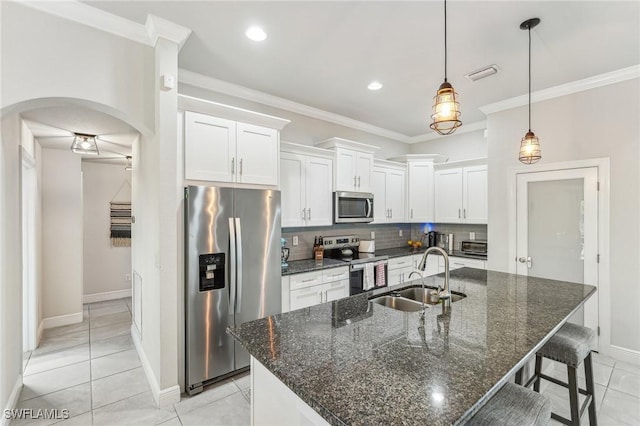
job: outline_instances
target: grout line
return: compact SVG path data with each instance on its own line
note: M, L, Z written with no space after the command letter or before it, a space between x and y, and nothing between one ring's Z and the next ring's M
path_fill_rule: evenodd
M26 375L23 376L26 377L30 377L39 374L41 374L67 367L85 362L89 362L90 360L90 356L88 359L67 364L51 368L34 373Z
M92 360L96 360L113 355L124 352L132 350L135 350L135 346L133 346L133 347L125 349L118 350L114 352L96 357L91 359ZM101 341L96 341L99 342Z
M23 400L20 400L19 403L23 403L31 400L45 396L50 395L57 392L68 390L75 387L87 384L88 383L92 383L89 381L88 381L80 383L74 385L59 389L49 392L34 396L34 397ZM50 371L52 370L48 370L46 371Z
M104 379L123 373L131 371L142 367L142 365L140 365L120 371L104 376L95 379L95 381L92 377L92 382L97 382ZM98 359L100 358L95 358Z
M91 328L91 327L88 329L93 330L100 329L106 327L113 326L125 323L129 323L132 324L132 319L130 314L130 316L129 321L121 321L96 327ZM98 318L100 318L99 316Z
M107 404L97 407L93 408L93 405L92 408L92 422L93 420L93 411L97 409L101 409L117 403L119 403L123 401L131 398L136 397L147 392L151 392L150 388L146 390L135 394L134 394L118 400L110 402ZM156 409L158 409L159 410L160 409L156 407ZM166 419L169 420L171 419Z

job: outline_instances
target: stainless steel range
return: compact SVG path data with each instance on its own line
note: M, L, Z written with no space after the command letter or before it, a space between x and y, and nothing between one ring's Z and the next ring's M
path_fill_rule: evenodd
M337 259L349 263L350 275L350 295L358 294L379 287L384 287L388 285L388 256L380 256L373 253L360 253L358 250L360 238L354 235L348 236L339 236L325 237L323 241L324 245L324 256L328 258Z

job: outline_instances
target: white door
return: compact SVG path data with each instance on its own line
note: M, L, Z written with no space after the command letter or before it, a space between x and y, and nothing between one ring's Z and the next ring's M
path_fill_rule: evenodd
M408 206L409 210L407 213L409 222L417 223L430 222L434 220L434 201L433 188L434 184L433 165L432 163L413 162L409 162L408 169Z
M281 174L280 178L281 182L281 227L291 227L304 226L305 222L306 211L302 212L306 207L304 203L304 177L305 157L290 153L282 153L280 161L281 167Z
M374 158L372 154L357 152L356 155L357 188L356 190L359 192L371 192L372 184L371 180L372 178L373 164Z
M242 123L237 123L237 151L238 165L237 182L262 185L277 185L278 181L278 164L279 154L278 131L274 129Z
M307 157L305 164L305 196L307 211L307 226L329 226L333 224L332 211L332 181L333 177L332 172L332 160L326 158L312 157Z
M488 223L488 213L487 166L477 166L475 167L468 167L463 169L463 219L465 223L484 224Z
M236 122L187 111L185 115L184 163L185 171L185 179L224 182L233 182L236 165L235 153L236 149Z
M598 175L597 167L530 173L517 174L517 210L516 261L518 274L593 285L598 287L598 193L597 189ZM585 302L584 308L575 314L569 321L597 330L598 324L598 293Z
M387 172L386 185L386 203L390 211L390 221L396 223L402 223L405 219L405 173L398 170L390 170Z
M336 164L334 164L335 170L335 187L336 191L355 191L357 187L356 164L356 152L354 151L342 148L336 148Z
M462 220L462 169L456 169L439 170L435 172L435 221L441 223L460 223Z
M374 195L374 223L386 223L389 219L389 210L387 205L386 192L386 185L387 175L385 170L377 167L373 169L372 192Z

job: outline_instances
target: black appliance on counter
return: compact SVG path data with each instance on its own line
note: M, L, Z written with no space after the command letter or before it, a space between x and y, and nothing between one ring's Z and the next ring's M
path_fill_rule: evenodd
M324 257L334 259L341 260L349 264L350 278L350 295L362 293L369 290L364 290L364 283L365 269L367 264L372 263L374 267L374 288L383 287L388 286L388 256L378 256L373 253L360 253L358 250L360 238L356 236L334 236L324 238ZM375 270L378 264L384 265L384 283L380 282Z
M437 232L435 231L431 231L427 233L426 234L426 241L425 242L427 247L435 247L437 244Z

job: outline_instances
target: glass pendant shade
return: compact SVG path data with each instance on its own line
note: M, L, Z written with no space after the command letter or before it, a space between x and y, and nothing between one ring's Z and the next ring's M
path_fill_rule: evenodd
M461 113L459 108L458 95L450 84L445 81L440 86L434 99L433 112L431 117L433 121L430 125L431 129L442 135L448 135L454 132L462 123L459 119Z
M76 133L73 141L71 146L71 150L75 153L82 154L99 155L99 152L97 144L95 135L92 135Z
M522 139L520 148L519 157L519 161L525 164L532 164L536 162L541 159L541 153L539 141L537 136L533 132L529 130Z

